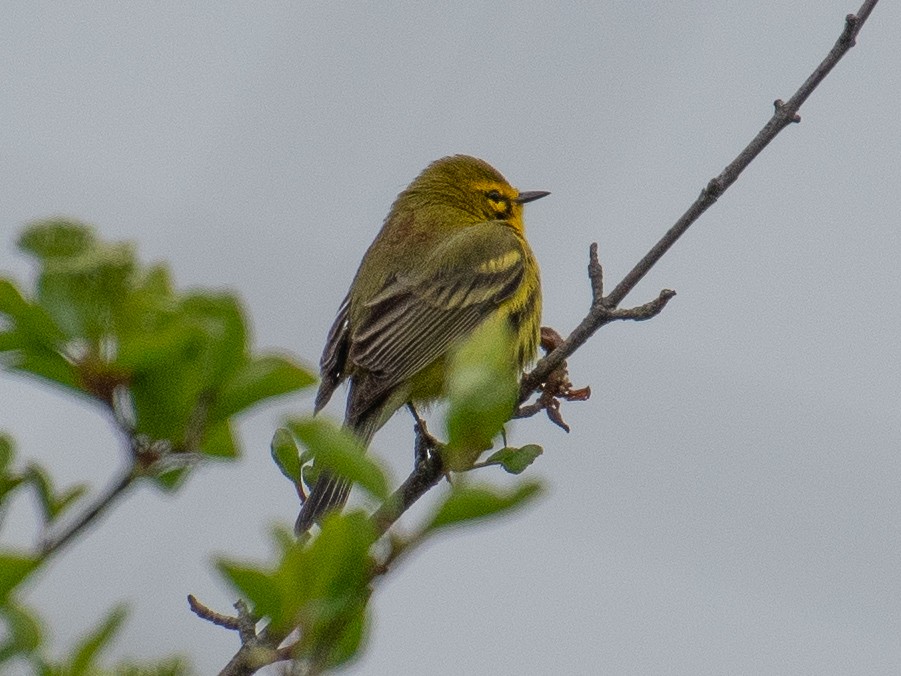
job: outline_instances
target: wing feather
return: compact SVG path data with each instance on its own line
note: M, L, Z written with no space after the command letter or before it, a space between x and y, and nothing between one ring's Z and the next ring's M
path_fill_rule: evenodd
M524 275L524 253L518 237L514 232L496 221L467 228L451 238L411 272L397 276L367 303L360 322L350 328L350 345L347 357L356 370L366 371L365 399L372 401L385 391L403 382L447 352L454 342L469 334L519 287ZM370 402L358 402L358 406L365 408Z
M341 303L336 318L331 326L320 362L321 383L318 389L315 401L315 411L317 412L325 406L338 385L344 378L350 337L349 322L349 301L350 295L348 294Z

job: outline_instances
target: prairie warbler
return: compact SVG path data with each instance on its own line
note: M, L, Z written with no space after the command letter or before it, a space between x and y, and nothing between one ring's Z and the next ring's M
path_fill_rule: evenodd
M375 432L405 403L428 401L442 396L447 375L446 356L488 319L508 322L510 356L520 370L534 358L539 340L541 301L539 268L524 235L523 204L548 195L543 191L518 192L489 164L471 156L457 155L433 161L395 200L381 230L365 254L330 331L320 364L322 380L314 403L317 412L326 404L341 381L349 382L344 424L367 446ZM351 486L340 477L323 470L303 506L294 529L302 534L327 511L342 507Z

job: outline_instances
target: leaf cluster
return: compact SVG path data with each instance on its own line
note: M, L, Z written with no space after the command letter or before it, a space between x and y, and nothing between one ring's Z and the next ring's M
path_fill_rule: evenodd
M48 659L46 630L38 617L19 601L19 591L39 569L136 479L147 479L168 490L179 486L194 464L205 458L236 458L240 451L233 430L234 417L270 398L306 387L314 382L313 374L285 355L253 352L246 318L236 296L220 292L176 290L164 264L142 265L130 244L101 241L88 225L60 219L35 223L24 230L17 243L21 251L33 259L37 268L33 287L26 292L9 277L0 277L0 367L48 382L107 410L127 440L127 472L105 494L91 496L86 485L58 488L49 470L36 463L17 464L12 440L0 433L0 516L17 494L31 489L39 507L39 544L33 551L0 549L0 672L12 665L29 665L36 674L184 674L189 670L183 659L174 658L154 664L121 664L109 671L98 662L101 651L111 643L126 617L125 605L117 606L62 659Z
M19 248L34 259L39 269L33 293L25 294L10 279L0 278L0 357L7 367L54 383L111 409L144 454L142 465L150 465L164 453L195 453L209 457L234 458L240 453L231 418L264 400L308 386L314 382L313 374L281 354L254 354L250 351L247 321L235 295L221 292L178 292L174 287L168 270L163 264L140 265L130 244L101 242L87 225L63 220L51 220L30 225L18 240ZM155 478L161 485L170 486L182 475L160 472Z
M269 624L258 634L254 626L244 637L243 671L225 673L252 673L259 665L292 658L300 673L315 674L340 665L360 655L370 621L367 603L377 580L391 571L399 560L444 530L507 513L522 506L541 492L539 483L527 480L506 491L486 483L474 484L458 474L447 491L417 528L404 534L392 530L385 539L378 520L358 510L326 516L317 534L296 540L281 530L276 535L280 553L273 564L264 565L221 559L218 570L252 606L253 623L265 618ZM496 464L512 474L520 474L541 452L540 446L504 447L479 464L474 461L492 444L512 412L518 387L515 371L504 357L502 341L510 339L504 332L486 331L457 354L453 361L447 421L448 442L432 450L451 461L446 466L464 471ZM344 476L384 509L405 510L400 491L388 492L392 481L380 463L365 451L353 435L321 416L293 419L275 433L271 446L273 460L301 497L315 482L315 472L324 470ZM297 636L290 645L279 647L288 635Z

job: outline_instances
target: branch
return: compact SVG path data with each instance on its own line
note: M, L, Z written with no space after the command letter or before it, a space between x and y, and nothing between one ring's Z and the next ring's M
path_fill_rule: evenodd
M865 0L857 15L847 15L843 32L828 55L787 102L775 101L775 113L750 143L720 174L709 182L697 199L669 230L608 295L603 296L603 270L598 259L596 243L590 246L589 275L593 296L590 310L581 323L522 379L520 403L545 383L558 368L602 326L616 320L645 320L657 315L676 293L669 290L662 290L657 298L643 305L629 309L618 309L619 305L638 283L696 220L726 191L750 163L786 126L801 121L797 111L824 78L855 43L856 37L879 0ZM414 470L403 483L371 517L379 532L384 534L408 508L444 476L439 444L430 438L421 422L417 419L417 463ZM245 638L241 649L219 675L250 675L264 664L249 657L258 650L268 652L268 664L289 657L285 649L278 650L281 640L267 634L264 628L257 636ZM216 619L232 620L215 615Z
M255 625L260 619L251 614L245 602L240 600L233 605L238 612L238 616L228 616L212 610L202 603L194 595L189 594L187 598L191 611L201 618L221 627L239 632L243 644L256 636Z
M49 558L101 515L131 486L137 476L130 468L108 487L104 493L95 501L93 505L80 515L77 519L61 532L54 536L48 536L41 545L39 553L40 558L44 559Z
M799 108L847 52L855 45L857 35L879 0L866 0L856 14L846 16L844 29L830 52L787 102L775 100L775 113L743 151L716 177L709 181L696 200L657 243L622 280L611 293L600 301L596 297L588 314L562 344L538 363L533 371L523 378L522 401L537 388L598 329L612 320L609 310L618 306L626 296L699 217L735 182L741 173L762 150L787 126L800 121ZM596 288L595 273L592 277L592 288ZM606 306L607 312L599 306Z
M63 530L55 535L46 535L37 555L43 559L50 557L102 515L130 488L139 477L151 475L169 467L178 467L196 464L201 459L198 454L184 452L174 453L170 451L168 442L159 441L151 442L134 433L133 429L120 424L120 430L126 435L130 458L130 465L95 501L95 502Z
M413 471L408 477L381 506L371 517L379 535L383 534L425 493L440 482L445 475L440 445L427 431L422 420L416 415L416 455L419 459Z
M270 633L268 625L257 634L255 630L256 618L249 613L244 603L240 601L234 605L239 611L238 617L221 616L213 611L203 608L214 616L233 623L241 638L242 646L224 668L219 672L219 676L250 676L263 667L274 663L293 659L294 644L279 648L280 644L285 640L285 636ZM215 624L219 624L215 620L204 617Z
M260 618L252 614L244 601L240 600L233 605L237 611L237 616L224 615L213 610L202 603L190 593L187 598L190 609L199 617L218 626L238 632L242 644L241 648L225 667L220 672L220 676L249 676L262 667L276 662L289 660L292 656L293 644L282 648L277 647L284 638L272 636L266 628L257 635L256 626Z
M844 30L830 52L787 103L776 101L774 114L744 150L715 178L710 181L697 199L670 229L607 296L603 296L603 270L598 258L597 244L591 244L588 271L593 296L590 311L577 327L527 374L522 378L520 402L524 401L564 365L566 360L601 327L613 321L627 320L642 321L657 316L675 295L674 291L664 288L654 300L633 308L621 309L617 306L692 224L735 182L741 173L751 162L786 126L800 121L797 110L855 42L856 37L878 0L866 0L856 15L846 16ZM444 476L439 449L430 444L428 453L416 453L420 460L412 473L372 517L380 533L386 532L403 513ZM515 417L524 417L545 409L551 416L552 410L539 401L535 404L518 409ZM417 449L425 442L421 422L417 421Z

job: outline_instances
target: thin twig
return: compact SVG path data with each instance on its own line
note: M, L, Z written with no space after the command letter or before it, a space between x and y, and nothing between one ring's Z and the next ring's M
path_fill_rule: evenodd
M264 666L292 658L292 653L283 648L278 648L285 639L287 635L271 632L268 626L262 629L259 633L249 637L242 634L242 646L225 667L219 672L219 676L250 676Z
M601 326L616 320L643 320L654 316L662 310L676 292L665 289L651 302L624 311L617 306L679 238L735 181L752 160L788 125L798 121L797 110L855 42L856 37L878 0L866 0L856 15L848 15L841 35L829 53L786 104L777 100L774 114L750 143L718 176L710 181L698 198L670 229L607 296L603 298L603 272L598 260L596 244L590 248L589 274L594 298L589 313L561 344L539 362L531 372L523 377L521 392L523 400L538 387ZM372 517L380 532L385 532L406 510L428 490L439 482L443 475L439 454L435 453L420 462L404 482ZM539 406L534 413L544 408Z
M798 110L820 83L855 43L857 35L879 0L865 0L856 15L848 15L841 35L826 57L787 102L775 101L775 113L743 151L716 177L709 182L697 199L643 258L633 268L604 300L607 307L616 307L696 220L731 186L750 163L786 126L799 121ZM524 390L533 391L555 368L572 354L599 328L610 321L607 315L595 309L594 303L592 309L561 346L538 363L533 371L524 378Z
M443 463L439 449L430 447L428 452L422 454L422 458L408 477L381 506L372 516L372 520L379 534L383 534L426 492L434 486L438 484L445 475ZM417 443L424 443L418 439Z
M597 303L602 302L604 295L604 278L603 269L600 263L598 253L598 246L596 242L590 245L589 252L589 258L588 273L592 291L592 302Z
M242 629L240 617L228 616L212 610L202 603L194 595L190 594L186 597L191 611L201 618L223 628L240 632Z
M136 477L135 473L130 470L123 474L107 488L105 492L95 501L93 505L84 512L73 522L61 532L53 536L47 537L40 547L39 556L43 559L48 558L58 551L74 537L110 508L115 501L124 494L134 481Z

